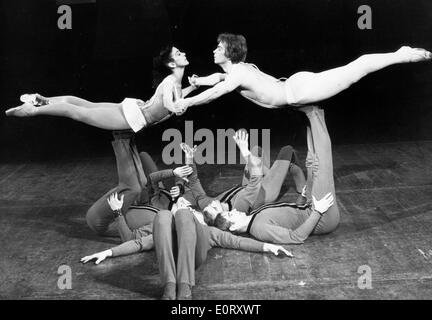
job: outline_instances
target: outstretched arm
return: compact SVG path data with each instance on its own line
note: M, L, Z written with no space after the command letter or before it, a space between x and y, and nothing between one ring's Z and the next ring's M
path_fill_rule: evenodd
M220 82L213 87L197 95L190 98L182 99L176 102L175 110L184 110L190 106L206 104L216 99L221 96L230 92L234 90L241 85L241 81L242 77L239 71L234 70L228 75L227 75L224 81Z
M279 255L279 250L289 257L293 257L292 253L288 251L280 245L276 245L259 241L254 239L234 235L229 232L218 229L214 227L210 227L211 246L218 246L224 248L241 250L255 252L270 252L275 255Z
M220 82L225 80L226 76L226 74L220 73L215 73L205 77L199 77L195 75L191 76L193 77L188 77L190 85L201 86L213 86Z
M151 234L136 240L132 240L122 243L122 244L107 250L102 251L91 255L83 257L80 261L83 263L87 263L89 261L96 259L95 264L98 264L106 259L106 258L113 257L128 255L139 252L147 250L151 250L154 246L153 240L153 236Z

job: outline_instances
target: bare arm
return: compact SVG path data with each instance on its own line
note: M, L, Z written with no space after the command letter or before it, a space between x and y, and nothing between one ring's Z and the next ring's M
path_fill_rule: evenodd
M206 104L216 99L221 96L230 92L234 90L240 86L242 81L242 75L239 69L234 69L230 74L226 76L225 80L218 83L213 87L197 95L190 98L182 99L177 103L177 107L184 108L184 109L190 106Z
M215 73L205 77L193 77L192 80L197 86L213 86L220 82L225 80L226 76L226 74L220 73Z
M194 86L192 85L187 87L183 89L182 90L182 96L183 98L187 96L192 92L197 89L197 86Z

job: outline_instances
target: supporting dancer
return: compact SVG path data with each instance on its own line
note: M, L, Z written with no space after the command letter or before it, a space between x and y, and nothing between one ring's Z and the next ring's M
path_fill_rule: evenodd
M169 46L161 51L159 56L155 60L155 67L166 74L169 73L158 86L152 98L147 102L137 99L125 98L122 103L95 103L79 98L71 96L63 96L46 98L38 94L27 94L21 96L21 100L24 104L6 111L6 116L26 117L40 115L47 115L67 117L99 128L110 130L120 130L131 129L136 132L145 127L149 127L167 119L175 113L179 114L175 107L174 102L182 97L186 96L197 87L191 86L182 90L181 83L184 73L185 68L189 63L185 54L174 47Z
M169 192L163 188L162 180L174 177L184 180L192 172L191 168L186 166L159 171L149 154L144 152L138 153L134 140L133 132L113 132L115 139L112 143L116 157L119 182L118 186L109 191L94 203L88 211L86 216L89 227L98 234L104 236L120 236L122 244L113 248L84 257L80 260L85 263L96 258L97 265L108 257L115 257L154 249L152 233L154 216L160 211L170 207L173 198L177 198L180 194L180 186L176 185Z
M163 180L173 177L182 179L188 176L192 172L192 168L185 166L174 169L168 169L159 171L156 165L148 154L144 152L138 153L134 138L134 134L130 131L114 132L114 139L112 144L116 158L118 178L118 185L106 193L93 204L87 212L86 217L87 223L92 230L98 234L103 236L112 235L118 235L116 224L113 224L114 218L112 211L106 200L109 195L113 193L117 193L125 196L123 208L126 216L127 223L133 230L142 226L150 219L146 215L154 216L155 210L163 209L167 209L171 202L171 196L169 191L159 187L159 183Z
M217 48L213 51L214 55L214 63L220 66L225 73L217 73L204 78L192 77L190 83L196 85L208 85L213 87L195 96L177 101L176 105L182 112L191 106L205 104L231 91L236 90L244 97L263 107L270 108L281 108L281 107L311 104L331 97L346 89L368 74L379 70L394 64L424 61L432 58L431 52L422 49L405 46L394 52L378 54L365 54L347 65L317 73L309 72L299 72L288 78L277 79L259 70L255 65L244 63L247 53L246 39L241 35L224 33L219 35Z
M192 298L191 289L195 284L195 270L206 261L208 250L213 247L219 247L231 249L236 249L254 252L270 252L277 255L281 252L292 258L291 253L281 246L262 242L252 239L233 235L229 232L222 231L214 227L211 227L201 224L189 208L178 207L176 211L171 212L166 210L159 212L154 221L154 227L153 234L161 281L164 287L163 300L183 300Z
M299 244L304 242L310 234L324 234L332 232L337 228L340 219L338 207L335 198L331 144L330 138L326 127L323 110L316 107L306 107L299 109L306 113L311 125L307 132L308 140L308 155L307 159L308 177L313 178L310 189L314 207L302 210L283 203L278 203L266 205L256 210L250 215L234 210L220 214L215 218L215 226L221 229L241 233L247 232L255 238L264 241L281 244Z
M206 218L213 220L218 213L233 209L248 213L264 204L273 203L278 198L282 186L288 173L293 176L297 190L300 194L295 205L303 207L307 204L307 200L304 194L306 182L303 172L296 162L298 162L294 149L290 146L286 146L281 149L277 158L271 167L264 176L263 164L262 159L249 151L248 144L248 133L240 129L233 137L242 155L246 160L250 174L250 178L245 186L241 186L230 189L221 196L215 198L207 196L199 180L196 166L193 162L193 151L187 144L182 144L182 148L186 155L187 162L193 169L193 173L188 177L189 182L185 184L185 190L191 189L191 192L186 192L183 196L201 210L206 211Z

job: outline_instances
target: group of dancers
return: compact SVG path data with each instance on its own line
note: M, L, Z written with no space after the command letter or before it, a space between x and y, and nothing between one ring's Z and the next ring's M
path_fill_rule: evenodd
M119 184L95 202L88 211L86 217L89 227L100 236L120 236L122 243L116 247L81 258L83 263L93 260L98 264L107 258L130 254L155 248L163 290L162 299L190 299L195 281L195 271L205 260L209 249L216 246L258 252L293 255L281 245L302 243L312 234L326 234L336 230L340 219L334 186L331 144L322 108L310 105L340 93L368 74L394 64L432 60L432 55L428 50L404 47L392 53L367 54L344 66L318 73L299 72L286 79L277 79L261 71L254 65L245 62L247 51L246 39L241 35L223 33L218 36L217 47L214 51L214 61L225 73L216 73L206 77L193 76L188 78L190 86L182 89L182 81L188 61L184 52L172 46L163 49L155 60L155 68L166 74L149 101L127 98L120 103L95 103L73 96L46 97L39 94L24 94L19 98L24 104L6 111L7 116L26 117L40 115L64 116L97 127L113 131L114 139L112 143L116 158ZM246 163L242 182L215 197L209 197L201 185L193 158L195 149L182 142L181 147L185 154L185 165L173 169L159 170L149 154L138 151L133 137L136 132L165 120L174 115L181 115L190 107L207 103L234 90L260 106L268 108L295 108L308 117L307 137L306 178L301 167L295 151L291 146L283 147L270 168L266 167L260 147L249 148L247 130L238 130L233 137ZM298 195L296 203L277 202L282 185L288 175L292 175ZM201 85L211 87L193 97L185 98ZM164 180L175 177L176 184L168 190L164 187Z

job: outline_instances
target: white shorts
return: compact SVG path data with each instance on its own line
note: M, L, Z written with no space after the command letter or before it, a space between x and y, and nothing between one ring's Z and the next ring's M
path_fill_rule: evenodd
M132 98L125 98L122 102L122 107L123 113L127 121L131 128L134 132L137 132L147 125L147 122L138 104L139 100Z

